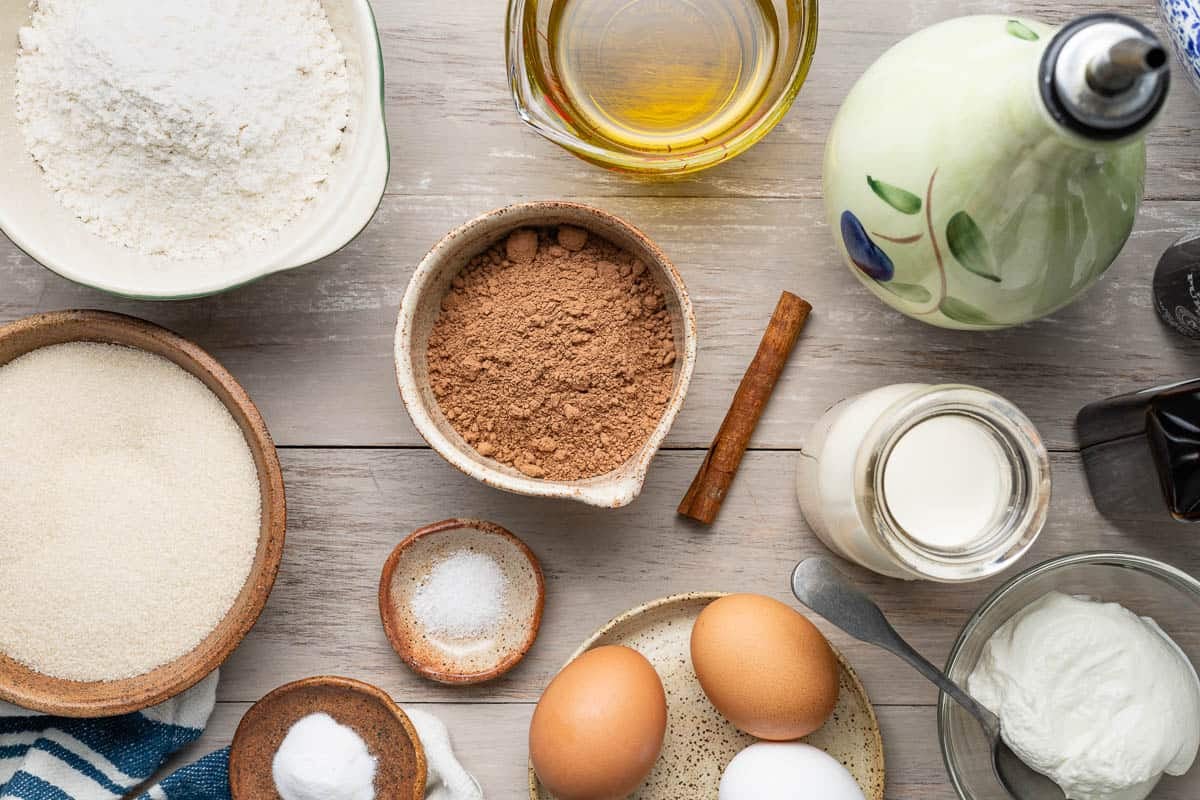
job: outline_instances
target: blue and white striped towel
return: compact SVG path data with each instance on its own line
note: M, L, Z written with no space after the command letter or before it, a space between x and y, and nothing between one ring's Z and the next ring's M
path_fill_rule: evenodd
M117 800L148 780L170 755L199 738L214 707L218 675L214 672L191 690L160 705L140 712L106 719L84 720L45 716L0 702L0 800ZM216 753L178 772L138 800L228 800L227 751Z
M0 702L0 800L117 800L147 781L168 757L200 736L214 707L218 676L215 672L191 690L160 705L138 713L98 720L82 720L45 716ZM423 743L429 768L426 800L483 800L482 788L455 758L446 726L436 717L418 709L405 708ZM228 777L228 747L180 769L140 796L137 800L230 800Z

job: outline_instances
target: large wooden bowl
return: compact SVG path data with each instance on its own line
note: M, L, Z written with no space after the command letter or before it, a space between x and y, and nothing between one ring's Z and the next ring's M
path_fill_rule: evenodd
M0 699L37 711L72 717L101 717L127 713L155 705L190 688L224 662L253 626L266 602L276 578L284 544L286 516L284 487L276 450L262 418L242 387L213 357L194 344L156 325L131 317L99 311L64 311L37 315L0 327L0 366L24 354L45 346L78 341L114 343L137 348L167 358L203 382L225 405L241 429L254 458L261 489L262 520L259 541L251 571L235 602L215 629L191 652L172 662L137 677L111 681L79 682L50 677L36 672L0 652Z

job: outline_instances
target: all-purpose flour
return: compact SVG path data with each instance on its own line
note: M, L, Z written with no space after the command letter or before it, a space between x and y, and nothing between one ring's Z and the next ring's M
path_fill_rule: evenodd
M29 149L59 200L100 236L145 253L190 258L231 252L269 237L305 209L329 175L350 117L350 90L345 55L318 0L34 0L32 23L21 30L16 73L16 109Z

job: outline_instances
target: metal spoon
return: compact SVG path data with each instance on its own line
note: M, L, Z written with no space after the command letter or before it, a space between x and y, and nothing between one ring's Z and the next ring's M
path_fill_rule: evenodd
M792 574L792 590L799 601L853 637L885 649L906 661L978 720L991 744L994 771L999 780L1014 800L1064 800L1064 792L1052 780L1028 767L1004 742L1001 736L1001 723L998 717L979 703L909 645L891 626L877 605L851 584L826 558L810 558L800 563Z

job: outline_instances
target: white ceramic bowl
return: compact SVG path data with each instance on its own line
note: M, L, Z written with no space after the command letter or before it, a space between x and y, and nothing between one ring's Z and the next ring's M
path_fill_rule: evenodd
M395 338L395 362L400 393L416 428L433 449L458 469L490 486L523 495L572 499L596 506L616 508L629 504L640 492L650 463L683 404L696 358L696 323L691 303L681 277L662 251L641 232L622 220L598 209L569 202L551 201L513 205L484 214L448 234L429 252L416 269L402 301ZM586 229L633 253L647 265L663 290L672 318L677 353L673 392L665 412L644 446L616 470L593 478L566 482L532 479L513 468L478 454L454 429L442 413L430 387L426 357L429 336L451 281L471 258L507 236L511 231L524 226L551 226L565 223Z
M346 53L353 92L351 122L327 186L308 210L265 243L210 262L182 261L146 255L115 245L91 233L78 219L55 200L26 149L22 133L14 115L14 87L18 29L29 22L29 0L0 0L0 155L0 228L18 247L47 268L71 280L116 294L144 299L181 299L217 293L277 272L309 264L342 248L367 226L382 198L389 171L389 153L384 115L382 53L373 13L367 0L323 0L330 22Z

